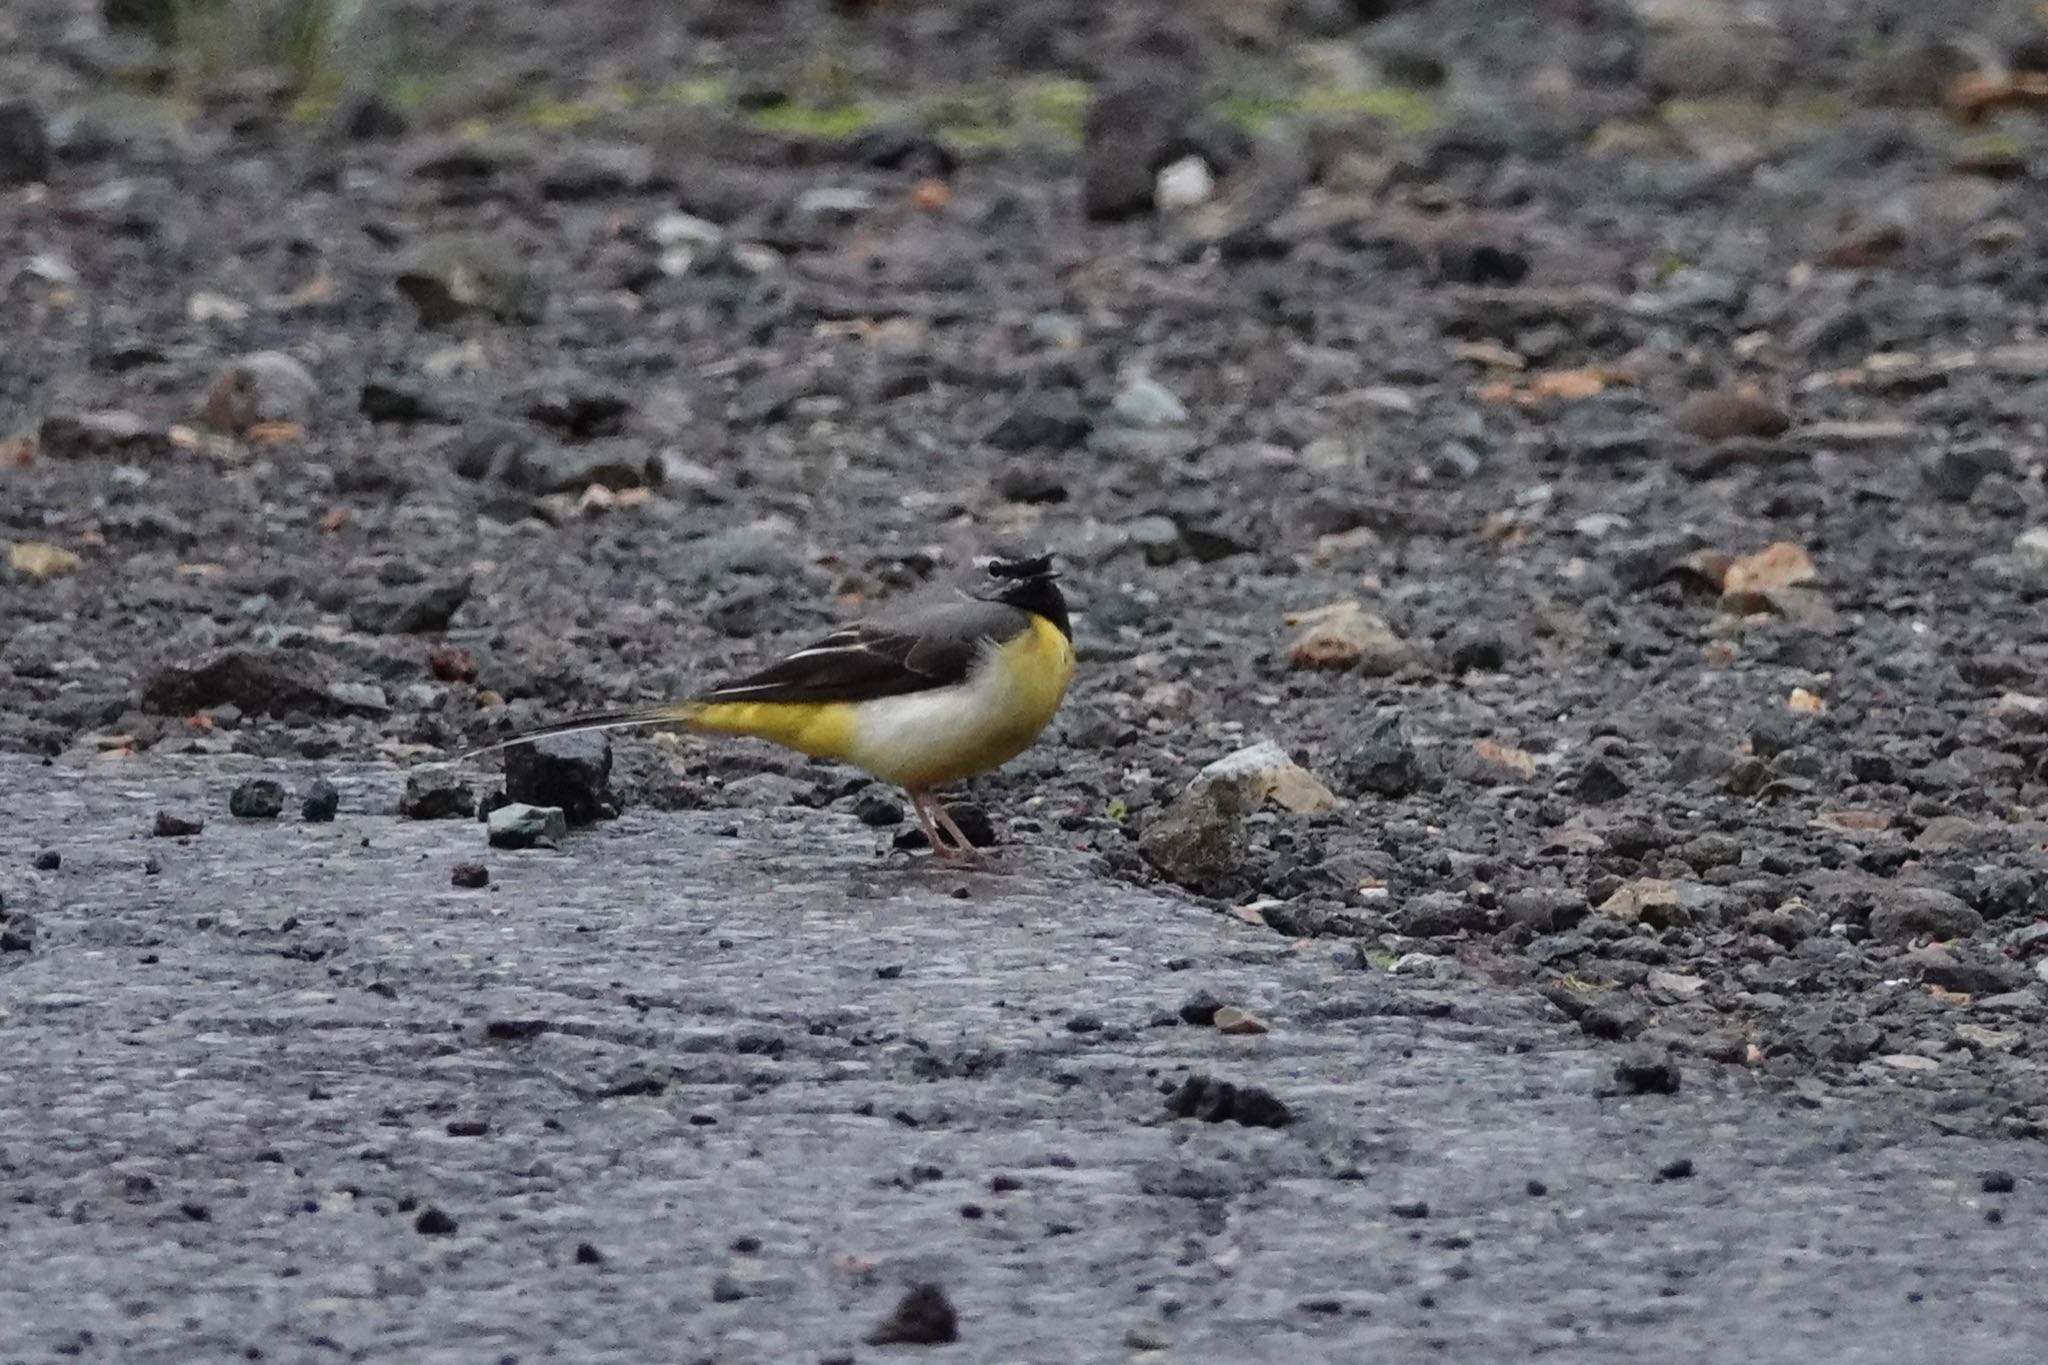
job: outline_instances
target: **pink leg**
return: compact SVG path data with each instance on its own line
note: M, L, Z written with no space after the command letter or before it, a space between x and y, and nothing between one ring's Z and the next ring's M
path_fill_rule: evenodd
M954 853L941 836L933 820L932 812L922 792L906 788L920 826L934 855L942 859L950 858Z

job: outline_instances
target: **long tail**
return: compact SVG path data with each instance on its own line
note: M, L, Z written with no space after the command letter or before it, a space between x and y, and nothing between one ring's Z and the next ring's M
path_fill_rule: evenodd
M688 724L702 709L702 702L687 701L659 704L633 709L589 714L539 726L499 742L469 750L456 756L455 761L461 761L553 736L603 730L646 727L667 724Z

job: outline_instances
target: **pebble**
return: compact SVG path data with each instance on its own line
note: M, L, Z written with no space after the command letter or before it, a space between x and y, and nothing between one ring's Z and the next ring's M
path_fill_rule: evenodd
M135 413L122 410L105 410L80 413L51 413L38 427L37 448L42 455L53 460L114 459L133 464L169 458L175 451L164 428L147 423Z
M186 817L167 811L160 810L156 813L152 831L153 837L166 838L178 838L196 836L202 832L204 825L203 819Z
M490 879L487 867L483 863L466 862L455 865L451 873L451 886L462 889L480 889L489 885Z
M911 1287L883 1319L863 1339L870 1345L937 1345L958 1341L958 1314L943 1288L935 1283L923 1283Z
M0 101L0 186L26 185L47 180L52 168L51 146L43 118L34 104L22 99Z
M1290 622L1301 629L1289 646L1289 666L1298 670L1356 670L1367 677L1389 677L1417 659L1416 652L1383 617L1368 611L1357 601L1345 600L1294 615Z
M54 850L42 850L35 855L32 861L32 865L36 871L55 871L60 869L62 860L61 854Z
M1179 213L1207 202L1214 193L1215 177L1208 164L1202 157L1190 155L1179 159L1161 168L1155 177L1154 200L1159 211L1166 213Z
M1191 420L1188 410L1174 394L1155 380L1141 376L1128 382L1113 399L1110 410L1110 418L1116 425L1133 429L1146 430L1185 425Z
M987 438L990 444L1000 450L1014 452L1036 449L1065 450L1080 445L1094 427L1077 394L1069 388L1053 387L1034 390L1023 395Z
M453 236L427 240L414 248L401 261L395 276L398 289L413 305L423 326L434 328L446 327L478 312L505 322L522 323L537 321L543 308L540 288L524 267L520 253L508 243L484 238Z
M372 634L425 634L445 632L455 614L471 595L474 580L465 575L372 590L350 601L348 611L350 622L359 630Z
M1941 940L1967 939L1984 928L1982 916L1959 898L1938 888L1919 886L1898 886L1887 889L1870 915L1869 926L1872 936L1881 942L1902 943L1918 938Z
M1223 1006L1222 1002L1207 989L1197 989L1182 1001L1177 1012L1181 1020L1190 1025L1205 1027L1212 1025Z
M1257 1015L1240 1007L1225 1005L1215 1011L1212 1019L1213 1025L1219 1032L1230 1035L1257 1035L1269 1032L1269 1025Z
M1680 431L1705 441L1716 442L1745 438L1771 438L1783 434L1791 425L1790 418L1783 410L1761 396L1739 390L1721 390L1696 395L1685 402L1674 415L1673 424Z
M429 1206L420 1212L415 1221L415 1228L421 1235L436 1236L451 1235L458 1231L459 1225L456 1220L445 1212L434 1206Z
M407 819L425 820L475 817L476 797L470 786L458 775L444 768L428 768L409 773L399 807L399 814Z
M1114 221L1142 215L1154 209L1158 172L1200 109L1194 83L1180 73L1148 67L1100 85L1084 118L1082 157L1082 197L1085 216L1094 221Z
M1980 1178L1980 1187L1984 1193L2012 1193L2016 1187L2016 1179L2011 1172L2003 1170L1991 1170L1983 1173Z
M514 802L491 811L487 819L488 841L493 848L520 849L535 847L556 848L568 835L568 822L562 808Z
M1241 1086L1198 1073L1189 1076L1167 1099L1166 1106L1169 1113L1177 1117L1196 1119L1208 1123L1232 1122L1249 1127L1282 1128L1292 1122L1294 1116L1283 1101L1259 1086Z
M333 783L320 777L309 784L304 793L301 806L302 819L308 823L326 823L335 820L339 808L340 793Z
M1657 1174L1663 1180L1674 1180L1690 1178L1695 1174L1695 1164L1690 1157L1682 1157L1667 1162L1659 1167Z
M1365 736L1343 752L1331 769L1340 786L1352 796L1371 794L1395 799L1414 793L1424 784L1425 776L1420 756L1407 731L1402 712L1394 711L1378 716L1366 731Z
M1646 1049L1633 1051L1616 1063L1613 1079L1629 1094L1676 1094L1680 1091L1681 1077L1678 1063L1666 1054Z
M320 396L320 386L308 368L291 355L277 351L261 351L242 356L223 369L200 400L195 418L200 426L225 435L243 436L259 425L277 423L305 426L313 422Z
M1030 505L1045 505L1065 502L1069 496L1069 488L1057 472L1042 464L1014 464L997 476L995 487L997 493L1007 501Z
M1312 773L1293 761L1284 749L1272 740L1261 740L1205 765L1190 784L1189 793L1199 788L1233 787L1241 793L1249 811L1267 800L1297 814L1317 814L1339 809L1345 804Z
M613 762L612 745L605 733L587 732L546 736L506 749L504 768L504 791L513 801L537 807L560 808L569 825L584 825L616 814L616 801L609 788Z
M855 816L865 825L872 827L890 827L902 824L905 818L905 810L900 802L878 791L864 792L857 800L854 809Z
M266 820L277 818L283 810L286 796L283 786L275 780L264 778L246 780L237 786L231 794L229 803L231 814L239 818Z
M280 717L296 712L317 716L340 714L349 708L334 697L320 665L303 652L237 648L220 654L196 669L174 667L161 670L145 683L141 703L144 712L181 717L230 703L246 714Z
M2023 532L2016 538L2013 549L2014 559L2019 568L2032 575L2048 576L2048 527L2036 527Z

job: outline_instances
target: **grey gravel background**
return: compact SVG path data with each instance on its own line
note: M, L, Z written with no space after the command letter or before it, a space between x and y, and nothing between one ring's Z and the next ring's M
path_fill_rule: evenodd
M344 814L333 826L233 821L219 807L216 765L151 761L51 766L11 758L0 772L0 891L36 922L36 952L0 957L1 1360L878 1360L921 1350L946 1361L1161 1360L2016 1361L2039 1358L2047 1166L2038 1143L1935 1137L1913 1097L1887 1088L1801 1101L1728 1068L1688 1068L1679 1095L1613 1096L1612 1060L1524 996L1360 967L1346 944L1294 944L1190 902L1131 888L1052 848L1010 848L986 871L955 873L876 853L874 832L827 812L630 814L553 852L491 853L492 889L452 891L448 870L483 850L474 823L397 821L398 778L383 766L338 769ZM1269 1088L1297 1117L1279 1131L1167 1118L1161 1090L1193 1071ZM877 1348L860 1341L910 1281L942 1283L962 1319L956 1345ZM1240 1038L1180 1023L1178 1005L1200 988L1257 1011L1272 1031ZM158 805L207 814L207 829L187 842L145 837ZM2018 1188L1984 1194L1981 1174L2002 1168ZM421 1233L426 1210L445 1212L452 1231Z

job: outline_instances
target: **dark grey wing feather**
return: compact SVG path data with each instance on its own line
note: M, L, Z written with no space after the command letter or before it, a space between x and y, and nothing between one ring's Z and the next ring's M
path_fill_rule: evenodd
M844 627L759 672L724 684L699 696L705 702L854 702L923 691L965 682L986 645L1008 640L1030 624L1027 614L999 603L959 602Z

